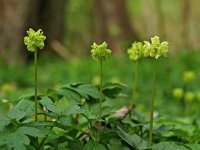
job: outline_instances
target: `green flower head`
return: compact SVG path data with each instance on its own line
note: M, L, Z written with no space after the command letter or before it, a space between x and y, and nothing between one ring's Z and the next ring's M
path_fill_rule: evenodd
M154 57L156 59L157 59L161 56L167 57L168 50L169 46L169 43L165 41L161 43L160 44L160 40L158 36L155 36L151 38L151 43L147 41L144 41L144 47L143 45L144 53L144 57L149 57L147 56Z
M196 75L194 71L185 71L183 74L183 80L185 83L189 83L193 82L196 78Z
M91 53L92 57L96 60L107 60L109 55L111 55L111 53L112 53L110 49L107 49L107 45L109 45L105 42L104 42L100 45L95 44L97 43L93 43L92 47L91 45L92 48Z
M43 32L40 28L36 33L33 29L29 28L29 30L27 32L28 36L24 37L24 43L27 47L28 51L33 52L38 48L41 49L43 49L44 45L45 46L44 42L46 38L43 34Z
M183 89L181 88L175 88L173 91L173 96L178 99L182 98L183 94Z
M135 61L142 57L143 51L143 43L141 42L135 42L131 45L133 46L129 49L127 51L128 54L130 59L132 60L136 60Z
M184 97L185 101L189 102L194 100L195 96L195 94L193 92L189 91L185 93Z

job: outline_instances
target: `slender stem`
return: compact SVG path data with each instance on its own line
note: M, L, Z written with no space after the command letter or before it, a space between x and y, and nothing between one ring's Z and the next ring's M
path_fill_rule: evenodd
M102 100L103 96L102 87L102 60L100 60L100 109L99 118L101 118L102 112Z
M133 88L132 99L130 111L129 118L131 118L132 113L132 109L133 110L135 106L136 96L136 90L137 86L136 88L137 84L138 72L138 59L135 64L134 76L133 83Z
M35 73L35 121L37 121L38 120L37 113L38 100L37 99L37 48L34 53L34 59Z
M154 106L155 92L155 85L156 71L156 61L154 58L153 65L153 74L152 87L152 91L151 104L150 119L150 123L149 138L149 146L153 145L152 144L152 138L153 124L153 118Z
M38 146L38 150L40 150L45 142L49 134L47 134ZM52 130L54 126L52 126L51 125L50 130Z

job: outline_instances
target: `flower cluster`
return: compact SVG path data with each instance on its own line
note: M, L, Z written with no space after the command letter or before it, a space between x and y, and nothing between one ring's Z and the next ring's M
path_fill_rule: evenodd
M193 82L196 78L196 75L194 71L185 71L183 74L183 80L185 83L189 83Z
M200 92L194 93L196 92L190 91L185 91L181 88L175 88L172 93L174 97L178 100L182 100L181 99L186 101L189 102L194 100L195 99L200 100Z
M40 28L36 33L33 29L30 28L27 32L28 36L24 37L24 42L26 46L27 44L27 47L28 51L33 52L38 48L43 49L44 45L45 46L44 42L46 38L43 34L43 32Z
M188 102L195 100L193 99L200 100L200 91L196 92L192 89L191 90L191 86L187 86L196 80L196 74L195 72L191 70L186 70L188 71L183 72L182 77L183 83L184 81L184 86L182 86L186 88L175 88L172 93L172 94L176 99L180 100L180 99L184 100Z
M97 43L93 43L92 47L91 45L92 48L91 52L92 56L95 60L100 60L98 61L102 60L100 61L104 60L107 60L108 56L110 56L112 52L111 51L110 49L107 49L107 45L109 45L105 42L104 42L100 45L95 44Z
M175 88L173 91L173 96L178 99L182 98L183 94L183 89L181 88Z
M169 43L165 41L164 42L160 42L160 38L157 36L155 36L151 38L151 42L147 41L144 41L144 46L141 42L137 42L133 43L131 48L129 49L128 50L129 58L133 60L139 60L137 59L142 57L142 54L144 57L148 57L149 56L154 58L157 59L162 56L167 57L167 54L169 50L168 51L169 47Z
M141 42L135 42L133 43L131 48L127 50L128 55L129 53L129 57L131 60L135 60L135 61L142 57L143 53L143 43Z

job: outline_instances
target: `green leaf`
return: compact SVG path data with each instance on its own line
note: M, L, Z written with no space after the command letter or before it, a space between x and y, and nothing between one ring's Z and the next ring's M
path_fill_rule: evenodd
M61 112L61 110L55 106L53 102L50 98L46 97L42 97L40 101L39 102L45 107L49 110L57 114Z
M162 143L155 144L152 146L152 150L189 150L189 149L183 146L180 146L173 143L165 142L160 142Z
M190 143L196 143L200 142L200 129L196 129L198 130L194 130L192 136L190 138Z
M101 141L105 143L106 142L107 143L110 139L114 139L118 138L117 131L114 129L106 129L105 127L104 132L102 132L101 137Z
M83 96L84 98L89 99L89 97L87 96L89 96L95 99L99 99L100 98L100 94L98 88L95 86L91 84L81 84L81 86L80 84L76 90L79 94Z
M83 113L84 113L84 110L80 108L80 105L79 107L76 103L75 105L72 105L68 107L65 111L66 115L78 114Z
M110 83L105 83L103 86L103 92L106 97L111 98L115 98L119 95L122 90L123 87L125 87L125 85L117 83L112 83L108 82Z
M5 116L1 116L0 119L0 131L4 131L3 130L6 126L10 124L10 122L11 122L9 118Z
M102 144L94 142L93 140L89 140L88 144L87 142L85 146L84 145L84 150L107 150Z
M4 145L9 146L15 150L26 150L26 145L29 145L30 141L27 135L35 137L43 137L46 135L42 133L39 129L31 127L21 127L17 128L14 132L6 133L0 133L0 141L1 145Z
M29 135L35 137L44 137L46 134L46 132L42 132L41 130L37 128L31 127L21 126L23 127L19 127L17 130L17 132L21 133L22 134Z
M187 144L185 145L191 148L191 150L200 150L200 144L194 143L190 143L192 144Z
M61 88L57 90L57 94L60 95L65 96L67 99L71 100L75 100L77 102L81 102L81 96L75 91L68 88Z
M175 129L174 131L173 129L173 134L174 132L173 136L176 136L180 138L185 139L186 139L188 142L190 138L189 133L184 130L180 129Z
M134 128L136 127L143 126L145 124L141 124L135 123L132 121L128 119L125 119L121 121L125 124L127 124Z
M21 119L25 116L33 117L32 116L34 115L34 102L30 101L26 99L22 99L8 114L8 116L12 119L20 120Z
M47 96L51 98L56 100L56 98L57 100L59 96L57 95L57 91L53 89L47 89L46 93L46 97Z
M69 144L71 144L70 148L71 146L70 150L83 150L83 145L80 140L76 140L74 141L73 141Z
M62 88L67 88L75 91L79 94L82 95L80 96L86 99L90 99L91 96L93 99L99 99L100 97L99 89L95 86L91 84L86 84L80 83L78 84L74 84L62 86Z
M18 100L26 99L30 99L30 98L34 97L34 93L28 93L30 94L25 94L19 97Z
M122 145L121 141L118 139L110 139L109 142L110 143L106 146L110 149L108 150L129 150L129 148L125 147L127 146Z
M130 135L124 131L119 127L118 126L119 131L117 132L119 136L123 140L128 144L131 146L140 150L142 149L146 149L148 148L147 143L146 141L139 136L135 134L131 135Z

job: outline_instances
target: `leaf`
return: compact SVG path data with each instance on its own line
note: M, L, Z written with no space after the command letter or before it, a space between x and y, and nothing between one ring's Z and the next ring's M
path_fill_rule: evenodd
M128 119L125 119L121 121L125 124L127 124L134 128L137 127L145 125L143 124L139 124L135 123L132 121Z
M75 91L71 89L67 88L61 88L57 90L57 94L60 95L64 96L68 99L71 100L75 100L77 102L81 102L81 96Z
M27 135L35 137L43 137L46 135L42 133L39 129L31 127L20 127L18 128L13 132L7 133L0 133L0 141L1 145L5 145L10 147L14 149L15 150L26 150L26 145L29 145L30 141Z
M86 99L90 99L91 96L93 99L99 99L100 97L99 89L95 86L91 84L86 84L80 83L78 84L74 84L62 86L62 88L70 89L75 91L79 94L82 95L80 96Z
M31 127L21 126L23 127L19 127L17 130L18 133L28 135L35 137L44 137L47 133L46 132L42 132L41 130L37 128Z
M103 86L103 92L106 97L111 98L115 98L119 95L122 90L123 87L125 87L125 85L117 83L112 83L108 82L110 83L105 83Z
M58 99L57 91L53 89L47 89L46 93L46 97L47 96L53 99Z
M18 100L26 99L30 99L30 98L34 97L34 93L28 93L30 94L25 94L19 97Z
M42 97L40 101L39 102L45 107L49 110L57 114L61 112L61 110L57 107L56 107L51 99L47 97Z
M168 132L174 129L174 126L172 125L162 125L154 129L154 131L157 135L158 133L162 134L166 132Z
M87 145L85 145L83 150L107 150L102 144L94 142L93 140L88 140L90 141L85 144Z
M69 144L71 144L71 148L69 149L74 150L83 150L83 145L80 140L77 140L73 141Z
M106 144L109 140L114 138L114 139L118 138L117 131L114 129L105 129L103 133L102 131L101 137L101 141L103 142L106 142Z
M155 144L152 146L152 150L190 150L188 149L187 148L183 146L179 146L173 143L165 142L160 142L162 143Z
M121 141L118 139L111 139L110 138L109 143L107 146L109 150L129 150L129 148L125 147L127 146L122 145Z
M34 114L34 102L30 101L26 99L22 99L8 114L8 116L12 119L20 120L21 119L25 116L30 116L31 118Z
M128 144L131 146L140 150L142 149L146 149L148 148L147 143L146 141L139 136L135 134L131 135L130 135L124 131L119 127L118 126L119 131L117 132L119 136L123 140Z
M84 110L80 108L80 105L79 107L76 103L75 105L72 105L68 107L65 111L66 115L78 114L83 113L84 113Z
M174 135L173 133L173 136L175 136L179 137L183 139L185 139L189 141L190 138L189 133L181 129L177 129L173 130Z
M11 122L9 118L5 116L1 116L0 119L0 131L4 131L3 130L6 126L10 124L10 122Z
M100 94L98 88L95 86L91 84L81 84L81 86L80 84L76 90L79 94L83 96L84 98L89 99L89 97L87 96L89 96L95 99L99 99L100 98Z
M200 144L194 143L190 143L192 144L187 144L185 145L191 148L191 150L200 150Z

